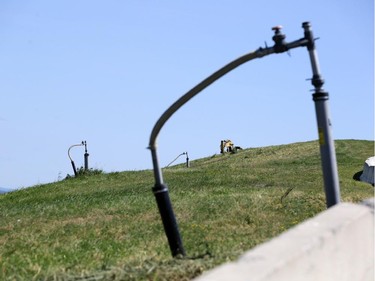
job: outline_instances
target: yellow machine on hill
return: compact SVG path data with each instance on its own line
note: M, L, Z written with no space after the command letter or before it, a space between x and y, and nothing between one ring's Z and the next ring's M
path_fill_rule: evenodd
M228 140L221 140L220 147L220 153L223 154L226 152L234 153L237 152L238 149L243 149L239 146L235 146L233 142L232 141L227 139Z

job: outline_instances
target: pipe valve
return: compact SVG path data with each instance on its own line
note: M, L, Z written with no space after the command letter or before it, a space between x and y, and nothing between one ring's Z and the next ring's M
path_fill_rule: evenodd
M275 26L271 29L276 32L272 38L275 43L274 47L275 53L280 53L284 52L288 50L287 45L285 42L286 35L285 35L281 32L282 26L280 25L276 26Z

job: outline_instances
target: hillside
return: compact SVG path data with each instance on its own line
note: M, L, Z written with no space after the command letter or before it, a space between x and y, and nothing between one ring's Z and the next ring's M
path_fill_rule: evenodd
M192 161L190 169L181 164L164 169L164 179L168 186L188 257L184 259L172 259L151 189L154 183L152 170L119 172L73 178L0 195L0 280L188 280L221 263L234 259L243 252L326 209L318 142L309 142L259 148L249 148L234 154L217 155ZM375 194L372 185L353 180L353 175L362 169L364 161L374 153L373 141L341 140L336 142L342 202L358 202Z

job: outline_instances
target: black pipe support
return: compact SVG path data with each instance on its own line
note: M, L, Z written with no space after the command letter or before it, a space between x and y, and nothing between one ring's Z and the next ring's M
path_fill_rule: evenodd
M88 160L89 155L87 149L87 143L86 141L82 141L82 143L85 147L84 162L84 170L87 171L88 171L89 167Z
M185 256L185 252L182 241L172 207L169 195L168 188L166 184L155 184L152 190L154 194L162 221L166 235L168 240L170 249L173 257Z
M74 173L75 176L77 176L77 172L75 164L73 160L72 159L71 163Z

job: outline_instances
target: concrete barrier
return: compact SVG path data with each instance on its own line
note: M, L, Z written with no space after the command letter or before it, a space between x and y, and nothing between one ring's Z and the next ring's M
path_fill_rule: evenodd
M342 203L329 209L285 232L279 236L247 252L236 261L224 264L210 271L195 279L197 281L219 281L223 280L232 281L246 280L251 281L280 281L285 280L292 281L297 280L310 281L374 281L374 199L369 199L363 204Z

